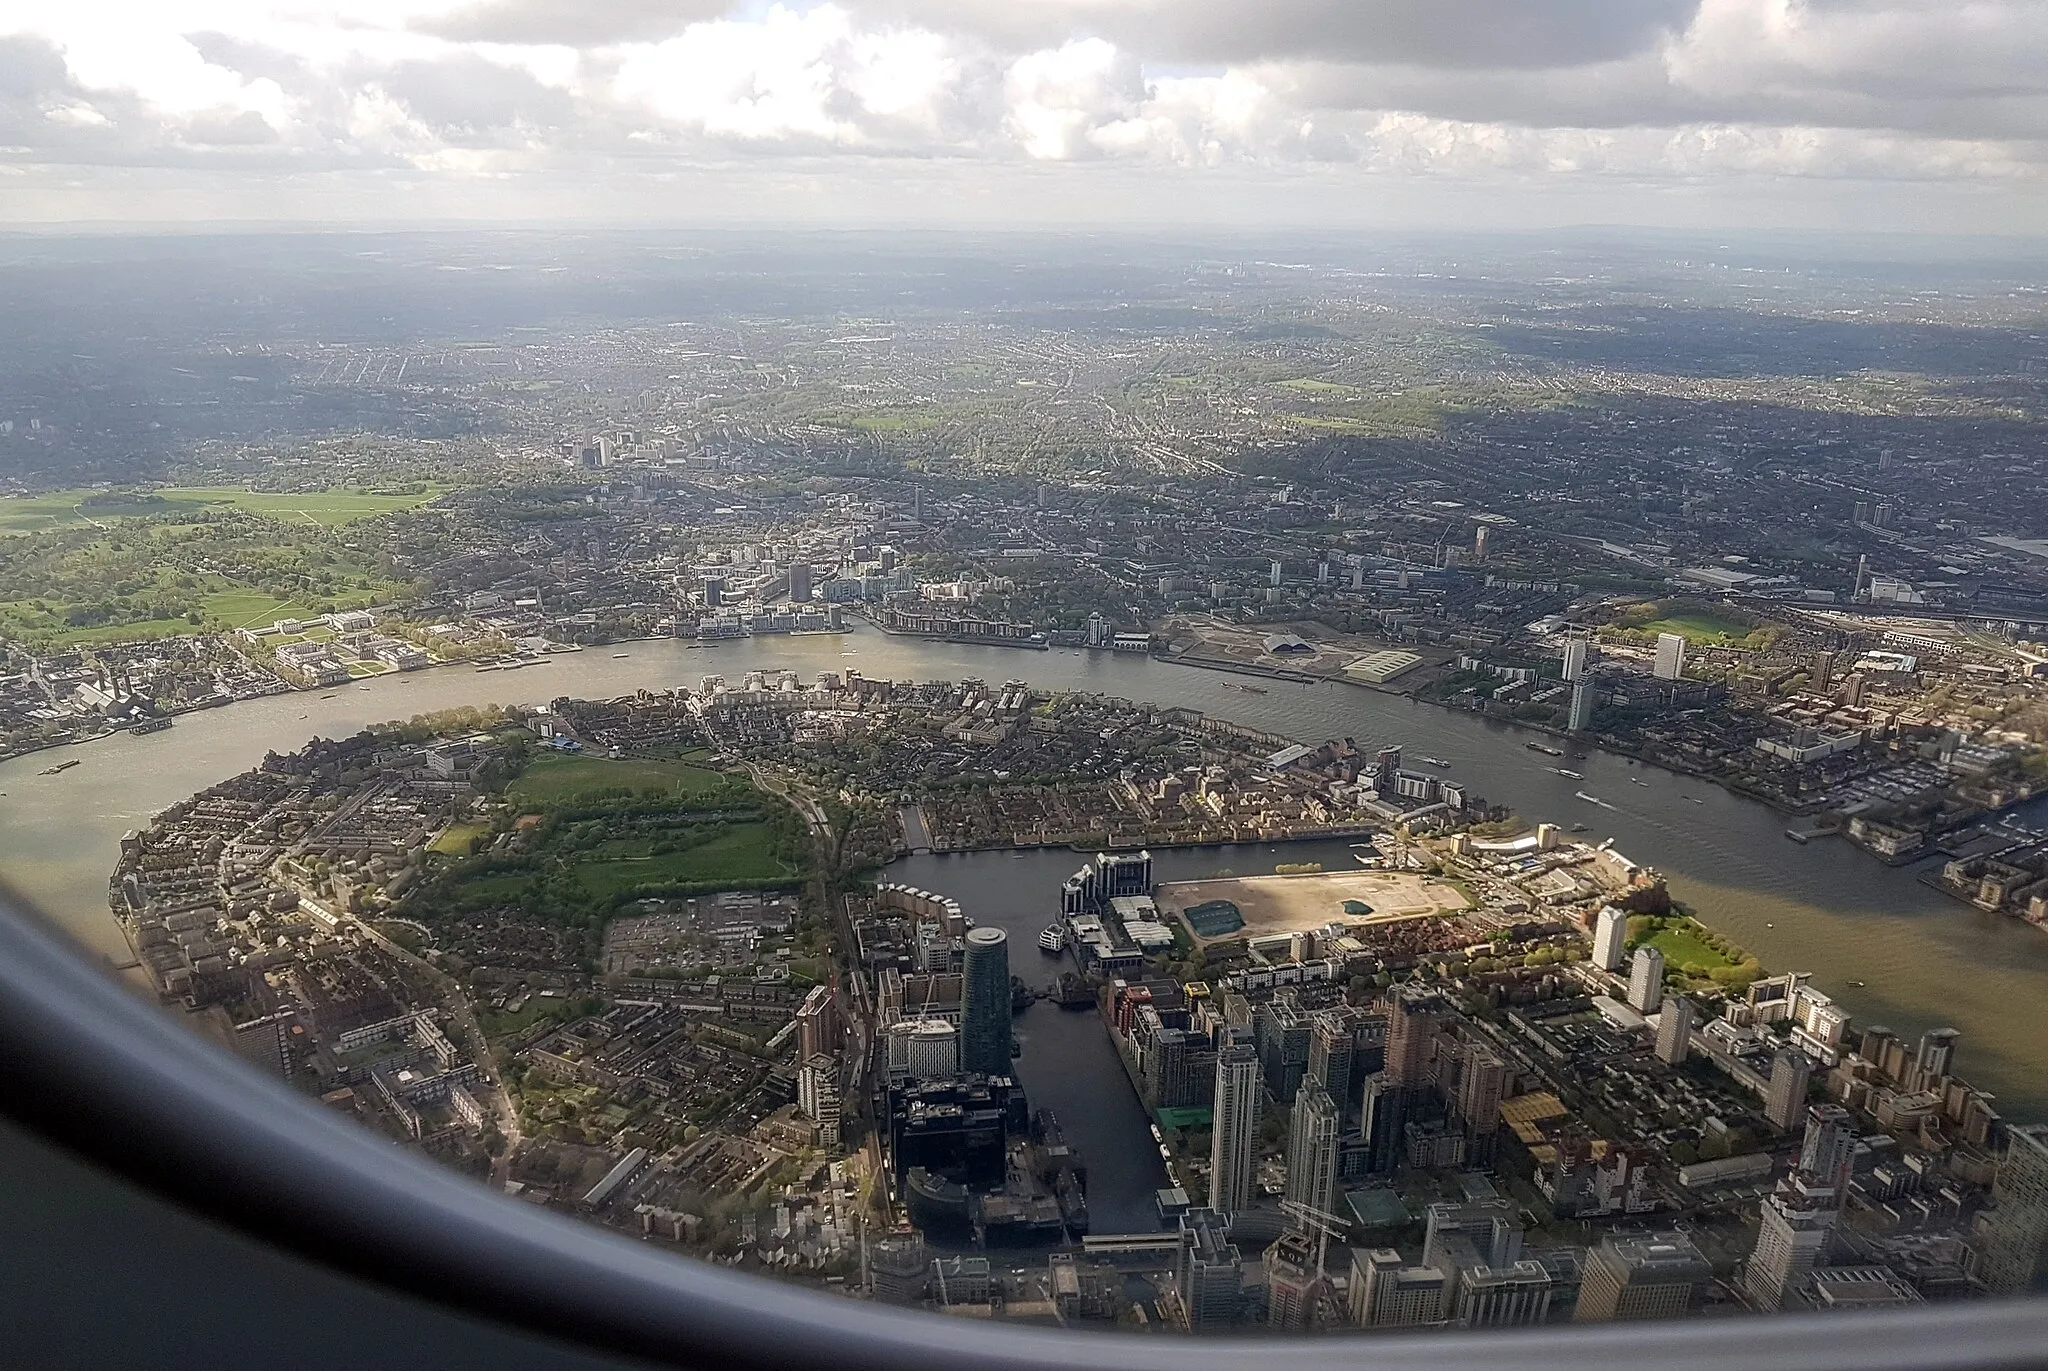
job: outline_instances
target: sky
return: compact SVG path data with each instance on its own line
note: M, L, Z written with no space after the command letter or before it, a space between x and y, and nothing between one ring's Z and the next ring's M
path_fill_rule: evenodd
M89 0L0 0L0 224L500 223L1525 228L1575 224L2012 234L2048 233L2048 0L830 0Z

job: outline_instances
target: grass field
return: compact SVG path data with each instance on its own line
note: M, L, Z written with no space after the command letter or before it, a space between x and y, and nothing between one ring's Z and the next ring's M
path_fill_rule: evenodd
M296 600L280 599L258 591L224 590L204 596L200 602L202 612L220 619L235 629L267 627L281 619L318 617L313 608Z
M193 624L182 618L154 619L92 627L67 628L43 636L51 645L59 647L142 641L192 634L198 631ZM18 605L0 605L0 640L9 637L11 610L26 608Z
M655 790L667 795L694 797L709 794L728 784L729 778L718 772L681 762L630 760L614 761L601 758L551 753L532 760L508 790L523 803L543 807L623 788L637 792Z
M1343 384L1323 381L1310 378L1295 378L1277 383L1283 388L1309 394L1356 394L1354 387Z
M1717 968L1736 965L1732 961L1700 940L1694 928L1689 926L1661 929L1646 940L1646 945L1655 946L1664 957L1667 968L1680 969L1690 965L1699 965L1709 972Z
M621 894L646 884L694 882L748 882L772 880L795 874L772 854L773 833L765 823L738 824L709 841L681 851L654 855L609 855L576 864L575 877L592 894L605 897Z
M485 902L514 901L532 884L532 876L527 872L513 871L466 878L459 883L463 894Z
M1752 631L1752 626L1700 609L1690 609L1631 626L1638 631L1651 634L1678 633L1692 643L1709 644L1746 638Z
M468 856L476 839L490 832L490 824L472 822L451 824L429 847L430 852L452 856Z
M288 522L334 528L371 516L421 507L442 492L436 489L417 494L382 494L347 491L296 493L258 492L225 488L171 488L144 492L100 492L80 489L35 496L0 499L0 533L28 533L132 518L227 508Z
M23 496L0 499L0 534L24 534L83 524L87 521L78 513L75 507L79 499L88 492L70 491L36 496Z

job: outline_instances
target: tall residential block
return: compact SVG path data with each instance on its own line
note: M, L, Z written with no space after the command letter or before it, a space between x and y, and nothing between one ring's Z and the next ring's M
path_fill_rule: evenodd
M1328 1212L1336 1200L1341 1119L1328 1093L1316 1082L1303 1082L1290 1117L1285 1186L1286 1199Z
M1389 1016L1385 1071L1395 1084L1407 1089L1430 1084L1429 1077L1434 1056L1434 1043L1455 1011L1440 993L1411 985L1402 985L1394 994Z
M1782 1308L1802 1277L1825 1262L1838 1216L1829 1200L1787 1182L1763 1200L1757 1243L1743 1270L1742 1287L1751 1304L1760 1309L1774 1311Z
M2048 1125L2016 1125L2009 1130L2007 1149L1996 1172L1993 1188L1994 1209L1985 1217L1979 1241L1979 1275L1993 1294L2018 1294L2048 1289Z
M1007 1074L1012 1070L1012 1006L1006 933L997 927L970 928L965 937L960 1054L961 1070L972 1073Z
M1628 1002L1631 1008L1644 1015L1658 1013L1662 1003L1665 962L1660 950L1652 946L1644 946L1637 949L1631 963L1628 993Z
M1308 1078L1319 1083L1335 1103L1340 1116L1347 1112L1351 1094L1351 1081L1356 1053L1352 1023L1342 1014L1326 1013L1318 1016L1312 1029L1307 1068Z
M1315 1238L1296 1229L1285 1234L1268 1248L1265 1258L1268 1295L1268 1326L1278 1332L1304 1332L1314 1325L1317 1298L1322 1281Z
M1811 1106L1807 1111L1805 1128L1797 1168L1816 1184L1834 1190L1838 1207L1849 1185L1858 1140L1850 1111L1840 1105L1826 1103Z
M1210 1209L1226 1217L1251 1203L1258 1153L1258 1127L1261 1099L1260 1063L1256 1050L1247 1043L1233 1042L1219 1051L1212 1116L1212 1136L1210 1184Z
M1572 682L1566 725L1568 731L1576 733L1586 732L1591 727L1596 699L1596 689L1593 676L1588 672L1581 672Z
M1788 1132L1803 1124L1813 1064L1811 1059L1795 1049L1784 1048L1774 1056L1764 1110L1766 1119L1780 1130Z
M1616 905L1606 905L1601 908L1597 916L1594 933L1592 961L1597 968L1608 972L1619 972L1626 963L1626 952L1628 913Z
M1666 1000L1662 1009L1656 1040L1656 1055L1662 1061L1672 1066L1682 1065L1688 1058L1691 1035L1696 1016L1692 1001L1684 995L1675 995Z
M1673 633L1660 633L1657 639L1653 669L1655 679L1675 681L1683 678L1686 653L1686 640L1682 635Z

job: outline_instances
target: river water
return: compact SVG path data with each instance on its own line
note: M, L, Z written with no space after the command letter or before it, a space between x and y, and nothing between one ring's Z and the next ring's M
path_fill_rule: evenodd
M371 722L468 704L542 702L559 696L604 697L763 669L845 670L898 679L1007 678L1194 708L1308 742L1348 735L1367 747L1394 742L1453 763L1448 773L1528 819L1588 824L1587 838L1613 838L1621 851L1666 873L1675 894L1775 970L1808 970L1862 1022L1882 1022L1906 1034L1945 1024L1962 1030L1961 1073L1998 1096L2008 1118L2048 1116L2048 933L1950 900L1830 838L1801 847L1785 839L1780 815L1707 784L1602 754L1569 764L1586 776L1576 781L1545 770L1557 760L1525 750L1523 730L1346 684L1267 683L1264 695L1225 688L1235 677L1126 654L1023 650L938 643L866 632L701 645L663 640L569 654L511 674L451 668L381 678L326 698L294 693L182 717L172 730L23 756L0 766L0 874L94 950L124 961L128 950L107 909L106 890L122 833L187 795L318 736L341 737ZM1050 978L1034 939L1055 908L1056 883L1079 862L1073 853L917 857L892 868L892 876L957 895L973 915L1009 928L1016 971L1035 981ZM1049 1070L1064 1036L1096 1031L1091 1016L1036 1005L1018 1023L1028 1050L1019 1067L1037 1102L1055 1108L1087 1149L1083 1118L1129 1093ZM1165 869L1189 877L1227 865L1244 874L1296 855L1261 852L1259 864L1220 851L1175 855ZM82 764L54 777L40 771L70 757ZM1104 1214L1094 1226L1107 1232L1122 1215ZM1603 807L1573 797L1580 789L1607 802Z

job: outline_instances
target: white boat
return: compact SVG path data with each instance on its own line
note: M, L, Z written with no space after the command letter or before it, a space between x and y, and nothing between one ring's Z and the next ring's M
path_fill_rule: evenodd
M1575 792L1575 797L1583 801L1599 804L1605 804L1598 798L1581 790Z
M1583 774L1577 771L1560 767L1550 767L1549 770L1561 776L1573 779L1583 779Z
M1425 763L1440 768L1448 769L1453 763L1445 759L1427 756L1423 756L1418 759Z
M1065 950L1068 934L1064 922L1055 922L1042 931L1038 941L1040 950L1048 954L1057 955Z

